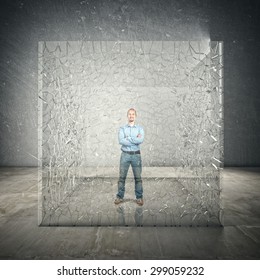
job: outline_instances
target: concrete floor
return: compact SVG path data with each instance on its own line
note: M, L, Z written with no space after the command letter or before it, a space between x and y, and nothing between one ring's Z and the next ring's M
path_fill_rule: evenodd
M177 178L175 174L165 174L165 167L157 167L156 172L161 171L161 177L149 176L145 171L142 177L142 182L144 189L144 206L137 206L135 199L134 187L135 183L133 178L126 178L124 201L117 206L113 203L118 189L118 174L111 173L109 177L99 176L95 177L91 176L87 172L85 176L80 175L75 178L62 172L49 178L43 176L42 184L39 188L42 194L39 196L43 199L39 203L39 224L43 226L158 226L221 226L222 218L220 195L219 177L186 177L187 172L183 172L183 176Z
M223 176L224 227L38 227L38 203L37 168L19 168L1 167L0 172L0 259L260 259L260 168L225 168Z

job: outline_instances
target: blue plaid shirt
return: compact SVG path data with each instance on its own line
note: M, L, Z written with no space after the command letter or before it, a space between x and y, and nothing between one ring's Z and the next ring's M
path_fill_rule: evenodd
M125 125L120 127L118 136L119 144L122 145L121 150L124 151L136 151L140 150L139 144L140 145L144 140L144 131L142 126L136 125L131 126L128 124ZM141 137L137 137L138 134L141 134Z

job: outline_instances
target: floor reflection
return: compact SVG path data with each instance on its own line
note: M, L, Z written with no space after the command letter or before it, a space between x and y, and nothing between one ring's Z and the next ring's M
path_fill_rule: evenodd
M143 178L144 192L144 206L138 206L135 201L134 192L134 182L131 178L126 181L126 193L124 202L118 205L114 204L115 195L117 190L117 178L93 178L80 178L73 181L64 181L59 184L52 179L52 186L46 178L43 178L42 201L41 213L42 219L42 225L58 225L75 226L79 225L92 226L202 226L212 226L221 225L221 219L223 211L220 198L220 182L218 177L214 178Z

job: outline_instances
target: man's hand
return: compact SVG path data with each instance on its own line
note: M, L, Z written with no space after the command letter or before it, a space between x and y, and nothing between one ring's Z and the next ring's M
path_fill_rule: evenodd
M143 136L140 134L137 135L138 139L139 138Z

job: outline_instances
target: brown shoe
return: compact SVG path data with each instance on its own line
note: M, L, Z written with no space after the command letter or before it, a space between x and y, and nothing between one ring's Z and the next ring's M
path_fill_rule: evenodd
M137 199L136 198L136 203L140 206L142 206L144 203L143 199L141 198Z
M118 197L117 197L114 202L115 204L119 204L123 202L123 199L122 199Z

